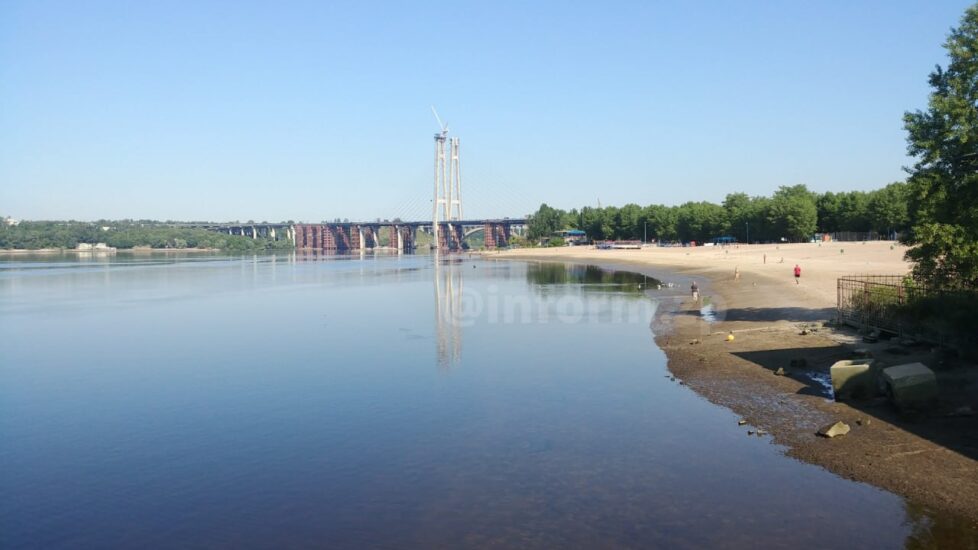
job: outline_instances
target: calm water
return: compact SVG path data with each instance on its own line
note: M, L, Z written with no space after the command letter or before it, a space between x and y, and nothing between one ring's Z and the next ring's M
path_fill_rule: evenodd
M648 324L653 305L669 293L647 278L589 268L472 261L436 262L425 256L346 258L120 256L101 259L56 258L0 261L0 546L5 548L182 547L354 547L561 546L894 547L931 540L942 523L889 494L790 459L766 439L747 436L734 415L670 380Z

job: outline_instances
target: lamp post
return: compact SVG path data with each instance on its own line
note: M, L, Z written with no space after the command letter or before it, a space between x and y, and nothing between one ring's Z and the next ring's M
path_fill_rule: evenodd
M643 232L643 243L647 243L647 221L643 223L644 227Z
M749 238L749 221L746 221L746 235L747 245L751 244L750 243Z

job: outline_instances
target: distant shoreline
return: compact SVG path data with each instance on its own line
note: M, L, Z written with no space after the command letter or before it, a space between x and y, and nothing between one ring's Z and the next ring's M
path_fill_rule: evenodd
M165 252L165 253L184 252L196 253L211 252L221 252L223 249L213 248L163 248L141 247L132 247L134 248L98 249L88 249L82 250L71 248L52 248L30 249L0 249L0 256L14 256L35 254L44 255L50 255L67 253L72 254L91 254L104 255L113 254L121 252L144 253Z

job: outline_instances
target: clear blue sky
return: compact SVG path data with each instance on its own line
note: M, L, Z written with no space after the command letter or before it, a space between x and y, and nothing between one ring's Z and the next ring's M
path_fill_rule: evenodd
M545 202L564 208L597 204L676 204L691 200L720 201L731 191L767 196L780 185L804 183L816 191L870 189L904 178L905 148L902 112L926 106L928 73L946 58L941 45L968 5L965 1L673 2L457 2L64 2L0 1L0 214L29 219L110 218L305 220L430 216L433 120L428 106L434 104L462 143L463 195L470 216L519 216Z

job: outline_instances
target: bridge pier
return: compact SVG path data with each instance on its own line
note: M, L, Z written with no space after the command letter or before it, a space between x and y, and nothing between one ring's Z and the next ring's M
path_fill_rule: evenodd
M438 224L438 241L437 245L439 250L448 251L455 251L462 250L464 237L461 224L443 222Z
M388 226L390 238L388 246L399 251L404 250L404 240L401 227L397 225Z
M484 226L484 245L486 249L495 249L501 246L503 247L508 246L508 242L510 238L510 229L509 225L494 223L486 223Z
M299 224L284 227L290 240L296 249L311 249L329 252L364 251L381 247L381 233L390 249L410 251L415 249L418 229L432 227L430 222L400 222L354 223L337 223ZM480 228L484 231L486 248L490 249L508 245L513 226L518 226L524 220L482 220L439 222L437 226L437 241L432 244L442 251L458 251L464 249L465 227L471 232ZM230 230L236 233L244 229L234 225ZM272 229L268 227L268 234L273 236Z
M417 226L411 225L393 225L391 228L391 239L390 246L400 251L412 251L415 247Z

